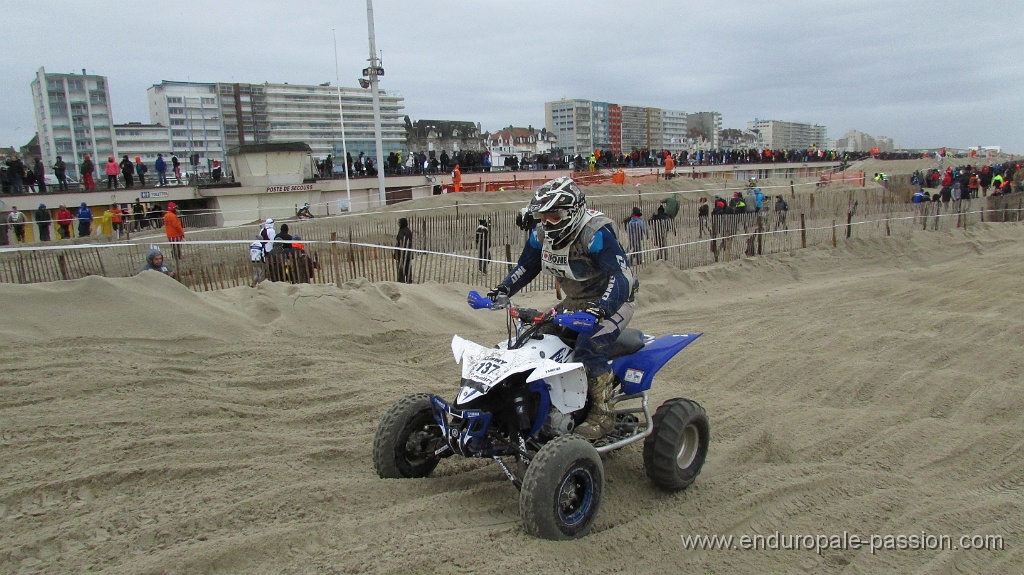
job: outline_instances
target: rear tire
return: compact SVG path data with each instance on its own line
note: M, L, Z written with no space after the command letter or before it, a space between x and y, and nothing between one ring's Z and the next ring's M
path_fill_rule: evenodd
M558 437L543 445L527 468L520 494L520 511L526 532L538 538L557 540L567 540L582 537L589 533L600 506L604 479L602 462L596 449L586 440L574 433Z
M434 439L441 437L441 431L434 418L434 409L429 394L415 394L399 400L383 416L376 431L373 447L373 461L378 476L382 478L420 478L429 475L437 465L440 459L433 452Z
M699 474L706 459L710 437L710 425L705 411L698 403L685 399L676 398L668 401L661 405L653 416L653 432L645 439L643 454L645 470L648 476L659 488L670 491L682 490L691 485Z

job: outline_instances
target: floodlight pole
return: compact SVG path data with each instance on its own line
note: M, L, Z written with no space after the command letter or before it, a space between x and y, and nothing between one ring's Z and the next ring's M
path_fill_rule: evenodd
M387 204L384 172L385 166L383 152L380 100L378 84L378 76L382 69L376 52L372 0L367 0L368 30L370 62L368 75L371 89L373 109L376 151L376 164L381 207Z
M338 62L338 55L335 29L331 29L334 40L335 61L336 73L336 80L338 95L338 102L339 118L341 130L343 158L344 174L346 189L346 200L348 204L348 211L352 211L350 182L347 146L345 132L344 115L342 105L342 95ZM333 165L330 177L333 178Z

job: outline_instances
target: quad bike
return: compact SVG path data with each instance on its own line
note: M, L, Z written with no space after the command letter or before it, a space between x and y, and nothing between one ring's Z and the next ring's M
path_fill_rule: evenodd
M692 484L701 470L707 454L710 432L705 410L695 401L679 398L667 400L652 415L648 405L648 391L659 368L702 334L674 334L653 338L635 329L625 329L610 350L611 366L616 382L610 405L615 416L615 430L593 443L572 432L589 413L587 378L582 363L572 362L575 337L593 329L595 317L584 312L539 311L508 304L508 340L490 349L454 335L451 346L456 362L462 364L461 388L453 404L431 394L415 394L397 401L382 417L374 438L373 461L380 478L418 478L428 476L442 459L454 455L495 460L520 494L520 513L527 533L546 539L572 539L585 536L592 527L602 499L604 473L600 455L642 440L645 472L657 487L678 492ZM475 309L492 308L494 302L474 291L467 298Z

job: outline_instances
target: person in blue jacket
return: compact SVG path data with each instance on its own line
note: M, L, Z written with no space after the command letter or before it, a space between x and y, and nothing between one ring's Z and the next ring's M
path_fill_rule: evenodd
M168 182L166 174L167 170L167 164L162 155L163 154L158 154L155 163L155 168L157 172L158 176L158 186L167 186Z
M89 237L91 234L91 225L93 218L92 212L87 205L86 202L81 202L77 215L79 222L78 226L79 230L79 237Z
M608 349L632 318L635 306L634 297L639 285L633 274L626 256L615 234L613 221L600 212L587 210L584 194L572 179L564 177L546 182L536 192L528 207L530 215L539 223L531 231L517 264L499 285L487 295L500 304L525 287L542 271L558 278L566 296L555 308L560 312L582 311L595 316L597 322L592 333L578 335L574 349L574 360L583 364L586 369L591 408L586 421L575 430L587 439L599 439L614 429L614 417L609 406L614 380L609 364Z
M762 191L759 187L754 187L755 207L755 212L759 213L765 210L763 204L765 196Z

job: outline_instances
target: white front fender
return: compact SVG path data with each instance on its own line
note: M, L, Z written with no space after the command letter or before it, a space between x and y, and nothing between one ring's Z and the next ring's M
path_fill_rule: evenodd
M457 364L462 363L464 358L467 353L474 355L478 355L483 351L490 349L455 335L452 340L451 345L454 358Z

